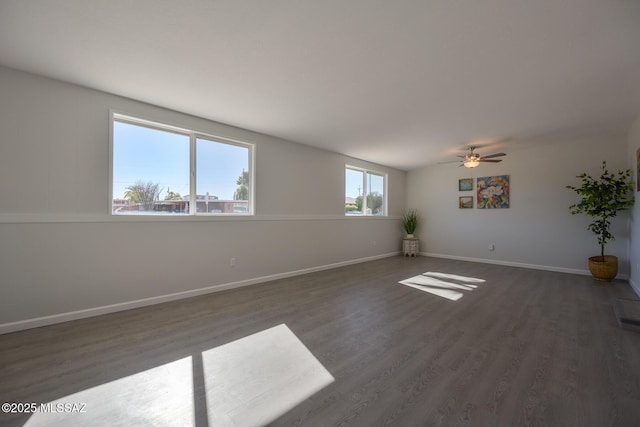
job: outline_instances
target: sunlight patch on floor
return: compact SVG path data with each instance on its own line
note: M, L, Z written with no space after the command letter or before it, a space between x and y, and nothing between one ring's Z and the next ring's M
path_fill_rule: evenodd
M35 412L25 424L27 427L42 426L71 426L156 425L195 426L195 420L191 357L187 357L151 369L72 394L44 405L53 409L48 412ZM79 404L76 408L69 405Z
M403 280L398 283L441 297L454 301L458 300L464 296L464 292L472 291L478 287L475 283L482 283L486 280L444 273L434 272L426 272L426 273ZM462 282L464 283L457 283L453 281Z
M427 276L453 280L459 281L467 283L483 283L486 281L483 279L475 278L471 277L463 276L452 274L436 272L427 272L422 274Z
M284 323L274 327L202 353L209 423L216 426L257 426L267 424L288 411L334 381L333 377Z
M333 377L284 323L218 347L78 392L44 404L53 410L34 412L25 425L30 427L43 426L146 426L150 425L175 426L196 426L196 414L199 420L207 419L209 426L262 426L271 422L334 381ZM194 369L198 378L204 378L205 400L194 394ZM74 405L75 410L65 411L65 405ZM196 406L198 402L206 402L206 406Z

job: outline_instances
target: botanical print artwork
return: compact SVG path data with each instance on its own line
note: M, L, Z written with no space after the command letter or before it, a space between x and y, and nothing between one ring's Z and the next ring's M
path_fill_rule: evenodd
M473 196L462 196L460 197L459 198L459 208L465 209L469 209L473 208Z
M497 176L477 178L477 209L488 209L509 208L509 198L510 194L509 175L500 175L502 176Z
M464 179L459 179L459 191L471 191L473 188L473 179L471 178L466 178Z

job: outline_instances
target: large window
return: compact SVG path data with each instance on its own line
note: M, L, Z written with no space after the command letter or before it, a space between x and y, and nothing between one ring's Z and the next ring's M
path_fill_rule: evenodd
M253 214L252 171L253 145L229 140L117 114L112 115L112 213L118 215L182 215L209 214Z
M345 215L386 215L386 178L384 174L350 166L345 166Z

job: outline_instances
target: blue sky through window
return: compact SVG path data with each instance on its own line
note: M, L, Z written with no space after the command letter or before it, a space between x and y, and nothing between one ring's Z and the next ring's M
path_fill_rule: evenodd
M196 187L198 195L204 195L208 192L212 197L216 196L221 200L233 200L235 191L238 187L238 178L242 175L243 171L248 171L248 148L199 138L197 138L197 179Z
M384 192L384 176L378 174L347 168L345 168L345 193L346 197L355 198L363 194L363 174L366 173L368 190L369 193L377 193L383 196Z
M345 193L346 197L349 197L354 199L363 194L363 173L364 172L347 168L345 170Z
M362 214L369 215L385 215L385 176L381 174L365 170L358 169L347 166L345 169L345 213L348 215L358 215ZM357 204L356 200L358 196L364 196L364 194L382 196L382 205L377 197L376 202L366 198L367 207L365 212L358 211L350 204Z
M188 196L190 192L190 139L189 135L122 122L113 120L113 198L123 198L127 187L141 180L159 183L162 189L160 200L164 199L168 190L178 193L182 196ZM238 186L237 181L243 170L249 171L249 148L202 139L197 140L197 171L196 186L198 195L209 193L211 197L216 196L221 200L232 200L234 193Z
M113 168L113 198L123 198L127 187L141 180L159 183L163 190L159 198L163 199L168 189L183 195L189 195L189 170L190 166L189 143L189 136L121 122L114 121Z

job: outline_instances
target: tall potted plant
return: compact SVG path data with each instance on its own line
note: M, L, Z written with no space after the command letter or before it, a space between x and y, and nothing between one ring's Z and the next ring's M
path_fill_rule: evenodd
M587 214L595 220L587 227L596 235L601 249L600 256L589 257L589 270L597 280L610 281L617 275L618 267L618 258L613 255L605 255L605 245L616 238L610 233L610 219L616 217L618 213L632 206L634 202L633 195L633 184L631 180L632 173L630 169L614 173L608 172L605 161L602 165L602 173L600 177L594 178L584 173L576 176L582 180L582 185L578 187L568 185L567 188L576 192L580 199L578 203L574 204L569 207L571 214Z
M417 227L417 212L415 209L411 209L404 212L402 216L402 224L404 229L407 234L407 237L413 237L415 231Z

